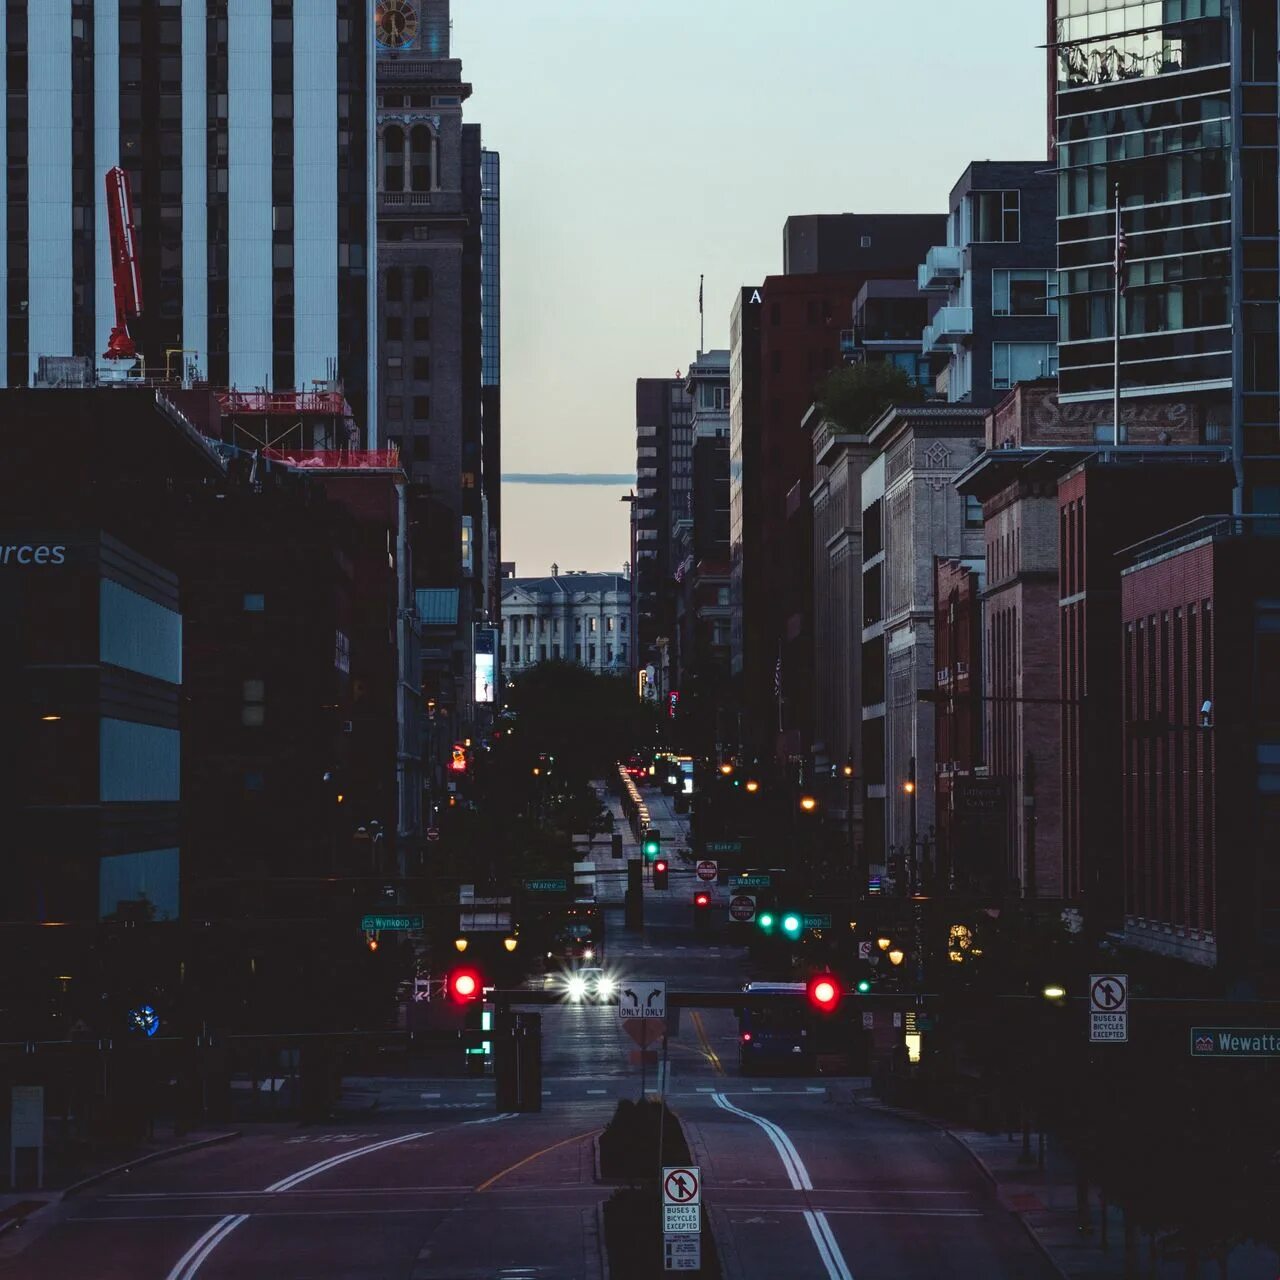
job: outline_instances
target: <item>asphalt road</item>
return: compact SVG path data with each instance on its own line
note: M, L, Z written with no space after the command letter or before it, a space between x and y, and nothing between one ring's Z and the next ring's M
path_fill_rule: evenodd
M639 1095L641 1078L613 1007L570 1006L543 1009L543 1112L495 1116L492 1085L484 1080L381 1077L347 1081L344 1115L330 1124L258 1126L237 1140L139 1169L45 1212L0 1241L1 1280L414 1280L597 1280L601 1275L597 1207L610 1190L595 1182L592 1136L606 1124L619 1097ZM966 1154L943 1134L879 1109L843 1081L825 1077L740 1078L736 1066L737 1025L728 1010L684 1010L661 1075L646 1067L645 1087L666 1089L703 1171L704 1195L731 1280L1046 1280L1054 1274L1017 1222L998 1203ZM606 966L627 980L662 979L682 990L734 989L744 979L747 959L717 907L715 930L693 932L692 876L676 873L666 894L648 892L644 933L631 935L612 922Z

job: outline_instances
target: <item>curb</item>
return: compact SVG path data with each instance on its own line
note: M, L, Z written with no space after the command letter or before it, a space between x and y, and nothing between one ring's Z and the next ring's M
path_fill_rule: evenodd
M242 1136L239 1131L223 1133L178 1146L169 1147L142 1155L132 1160L91 1175L67 1187L60 1193L62 1198L71 1198L83 1190L107 1179L144 1165L233 1140Z
M927 1126L948 1137L965 1152L994 1190L999 1184L992 1170L977 1152L964 1141L955 1131L925 1115L908 1109L891 1106L882 1106L874 1110L889 1112L902 1119L914 1121ZM1049 1265L1062 1280L1073 1280L1035 1230L1024 1213L1009 1207L1007 1210L1018 1222ZM853 1105L860 1105L855 1101Z
M599 1200L595 1208L597 1247L601 1280L610 1280L611 1275L608 1257L608 1252L606 1236L604 1200Z

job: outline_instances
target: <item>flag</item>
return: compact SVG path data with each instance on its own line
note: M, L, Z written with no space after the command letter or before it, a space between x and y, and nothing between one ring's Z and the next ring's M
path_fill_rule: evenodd
M1116 233L1114 266L1117 290L1122 296L1125 292L1127 281L1127 238L1123 229L1119 205L1117 203L1116 216Z
M704 276L700 274L699 295L698 302L700 315L703 314L703 286Z
M779 651L774 673L774 693L776 698L780 699L782 695L782 658L781 651Z

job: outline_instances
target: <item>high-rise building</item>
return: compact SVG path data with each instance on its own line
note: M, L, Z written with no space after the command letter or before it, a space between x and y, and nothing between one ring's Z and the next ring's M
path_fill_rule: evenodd
M482 465L489 534L489 554L493 566L491 596L487 606L490 617L498 617L501 570L501 310L500 157L497 151L484 149L481 153L481 185L482 259L481 283L482 333Z
M1267 0L1163 0L1159 3L1094 0L1088 5L1049 0L1055 57L1050 68L1059 185L1058 238L1061 402L1110 401L1114 390L1116 200L1124 243L1124 287L1120 300L1119 383L1123 401L1169 399L1194 405L1206 420L1206 444L1232 438L1236 454L1238 503L1242 510L1280 510L1280 453L1275 426L1280 414L1280 360L1275 246L1277 237L1276 6Z
M375 386L369 275L375 258L369 155L375 30L366 5L355 0L314 0L295 8L192 0L160 5L133 0L15 0L0 23L0 61L5 68L8 115L3 137L7 189L0 238L0 275L6 282L8 323L0 328L0 380L13 387L34 382L41 356L97 358L116 320L104 174L119 165L131 180L143 303L142 315L132 328L148 374L194 375L243 389L307 390L340 379L360 427L368 431Z
M674 625L674 593L672 587L673 470L675 442L681 440L679 464L687 486L691 481L692 457L691 442L692 402L683 377L636 379L637 490L634 505L635 547L631 586L635 594L636 638L634 658L639 667L654 666L655 673L654 695L664 698L669 688L670 649Z
M420 600L429 601L430 618L424 650L423 688L462 733L469 729L474 711L473 632L496 617L498 557L496 550L497 514L488 501L496 486L498 414L493 412L492 475L487 475L484 437L485 205L480 126L463 123L463 105L471 93L458 59L450 57L449 0L415 0L384 9L378 30L376 134L377 138L379 431L388 443L399 447L410 482L414 584ZM498 294L495 280L487 310L496 312Z

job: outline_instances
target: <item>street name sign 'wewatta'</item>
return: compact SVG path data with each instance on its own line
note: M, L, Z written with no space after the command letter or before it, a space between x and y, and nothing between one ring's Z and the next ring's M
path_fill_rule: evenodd
M1190 1032L1190 1055L1199 1058L1269 1058L1280 1057L1280 1028L1251 1028L1193 1027Z

